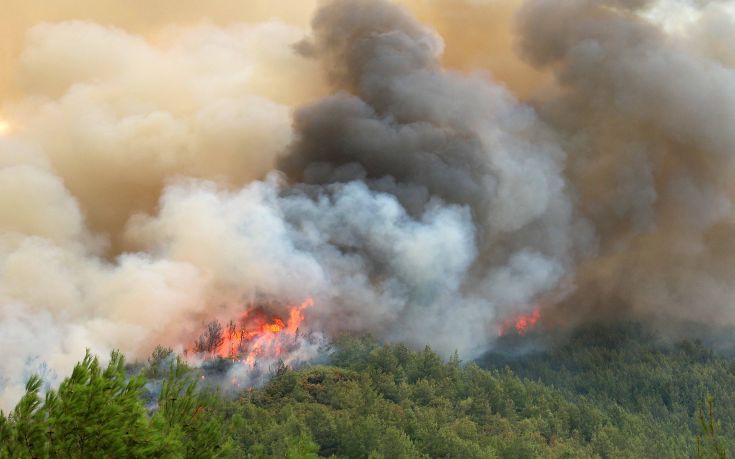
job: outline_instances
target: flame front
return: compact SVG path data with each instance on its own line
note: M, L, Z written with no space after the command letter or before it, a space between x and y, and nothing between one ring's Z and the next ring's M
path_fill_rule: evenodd
M518 335L523 336L538 323L541 317L540 308L536 307L534 310L527 314L519 314L510 319L503 322L499 329L499 335L501 336L506 335L510 330L515 330Z
M218 322L210 323L207 332L200 337L188 351L197 354L203 354L236 360L240 360L252 367L256 366L258 359L265 358L277 358L294 345L300 328L304 320L303 311L314 304L314 300L310 298L300 304L289 308L288 318L285 323L280 317L270 315L260 307L252 308L245 311L237 322L231 320L224 329Z

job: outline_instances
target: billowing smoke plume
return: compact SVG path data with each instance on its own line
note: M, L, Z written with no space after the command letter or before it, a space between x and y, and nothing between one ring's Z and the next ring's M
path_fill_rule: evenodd
M693 10L681 24L666 24L647 17L641 9L654 3L649 1L580 1L560 2L530 0L519 13L522 51L533 64L554 70L558 84L557 94L538 104L542 117L558 134L568 155L567 179L575 191L578 210L593 224L599 243L599 255L584 260L575 275L579 290L564 304L574 318L587 318L583 313L617 315L624 309L635 317L648 319L668 328L681 326L680 320L731 325L735 319L733 296L735 233L732 207L735 142L735 79L731 44L705 35L735 27L732 5L721 2L707 2L703 11Z
M472 357L491 346L506 318L542 307L541 321L567 323L592 317L636 317L672 330L692 321L734 323L733 293L735 243L731 185L735 144L735 48L713 31L735 30L735 13L726 3L678 4L679 17L666 12L672 1L527 0L523 3L466 1L456 11L502 11L507 22L517 8L517 35L511 40L510 26L486 32L488 38L517 43L518 55L534 68L510 58L486 61L504 84L484 72L466 73L476 60L453 51L442 61L443 39L401 7L383 0L332 0L316 11L310 30L274 21L258 24L175 26L145 36L88 22L43 23L28 30L17 71L20 92L1 107L9 127L0 139L0 350L0 407L13 405L29 372L43 371L47 378L67 370L86 348L103 355L116 347L134 357L144 357L157 343L183 350L212 319L229 319L257 297L294 304L311 297L315 304L305 312L309 328L322 334L357 332ZM436 0L412 6L424 17L435 17L449 2ZM438 26L450 40L462 31L448 18Z
M13 404L28 375L42 362L59 371L66 371L86 348L104 356L117 347L133 356L143 357L158 343L178 346L198 335L200 322L212 319L217 307L253 292L258 280L250 276L256 271L267 277L268 259L260 267L256 253L247 251L247 230L236 237L238 223L218 212L248 213L248 208L234 209L238 199L226 200L215 187L236 189L267 174L293 138L288 103L321 86L317 65L291 51L291 44L303 38L304 30L278 23L220 28L207 25L166 30L156 43L117 29L79 21L40 25L29 30L18 73L25 86L25 96L3 106L10 130L0 141L0 346L6 356L0 360L1 407ZM258 223L260 241L250 240L287 272L286 247L270 253L268 244L279 236L266 229L270 222L253 214L247 219ZM199 197L205 201L168 237L163 222L178 218L176 204L194 206ZM136 213L154 213L160 199L162 221L156 242ZM252 205L270 213L258 196L260 184L242 192L241 200L254 195ZM185 200L177 199L187 180L210 179L192 187ZM188 230L199 239L185 251L177 246ZM294 88L281 77L289 72L299 72L300 87ZM243 283L236 294L224 289L238 277ZM233 234L234 241L212 231ZM244 253L227 243L239 244Z
M389 3L369 1L341 1L322 8L313 21L313 37L299 45L303 53L319 58L333 87L341 92L298 110L293 118L297 136L281 166L293 180L307 185L293 187L289 193L311 195L319 204L313 211L308 201L290 207L287 216L302 225L315 225L328 252L320 257L320 265L340 267L334 271L356 273L362 278L356 290L352 273L348 288L338 291L339 314L354 308L359 326L379 335L420 343L429 340L443 350L476 351L486 344L498 312L527 308L535 297L554 288L568 269L573 237L587 238L584 225L575 225L562 174L564 152L530 108L516 101L505 89L479 76L466 76L442 70L438 61L442 48L441 38ZM335 278L338 289L344 282Z

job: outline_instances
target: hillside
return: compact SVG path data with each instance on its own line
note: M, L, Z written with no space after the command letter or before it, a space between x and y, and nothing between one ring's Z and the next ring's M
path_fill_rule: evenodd
M214 388L193 389L205 374L172 361L162 349L144 365L123 365L121 356L115 355L106 371L89 355L63 384L43 400L35 397L40 383L32 379L27 396L0 426L0 457L94 457L123 455L134 457L366 457L377 458L444 457L468 458L599 457L696 457L698 453L705 458L735 453L735 398L730 389L735 381L735 361L717 354L698 343L684 342L668 347L635 325L587 329L548 349L515 357L498 353L486 355L479 363L465 363L454 357L445 362L429 348L415 353L402 345L382 345L369 338L343 338L333 345L329 364L298 369L274 368L272 380L262 388L241 390L233 396ZM708 394L714 397L714 412L710 418L705 401Z

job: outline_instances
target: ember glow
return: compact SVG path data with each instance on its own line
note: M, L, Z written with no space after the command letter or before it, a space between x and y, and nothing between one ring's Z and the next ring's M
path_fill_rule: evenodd
M540 308L536 308L528 314L519 314L514 316L514 317L503 322L499 330L499 335L502 336L513 330L520 336L524 336L528 331L536 326L541 317Z
M289 308L287 321L276 315L269 314L263 307L258 305L248 308L237 321L232 320L223 327L219 321L213 321L208 324L206 332L201 335L187 351L187 355L195 355L207 357L217 357L241 361L251 367L255 367L260 359L272 360L279 358L299 347L299 334L304 318L304 310L314 305L313 299L309 298L300 304Z

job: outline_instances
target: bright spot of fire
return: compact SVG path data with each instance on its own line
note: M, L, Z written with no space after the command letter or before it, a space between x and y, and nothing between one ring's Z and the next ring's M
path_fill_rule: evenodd
M510 330L515 330L518 335L523 336L532 328L536 326L541 317L540 308L537 307L531 312L527 314L519 314L510 319L506 320L501 326L499 330L500 336L505 336Z
M206 332L199 337L191 348L187 349L187 353L202 354L241 361L254 368L260 358L277 358L296 345L296 339L301 325L304 319L303 311L314 304L314 300L310 298L298 305L290 307L288 317L286 321L274 315L270 315L261 307L254 307L245 311L238 321L231 321L224 327L216 321L210 323Z

